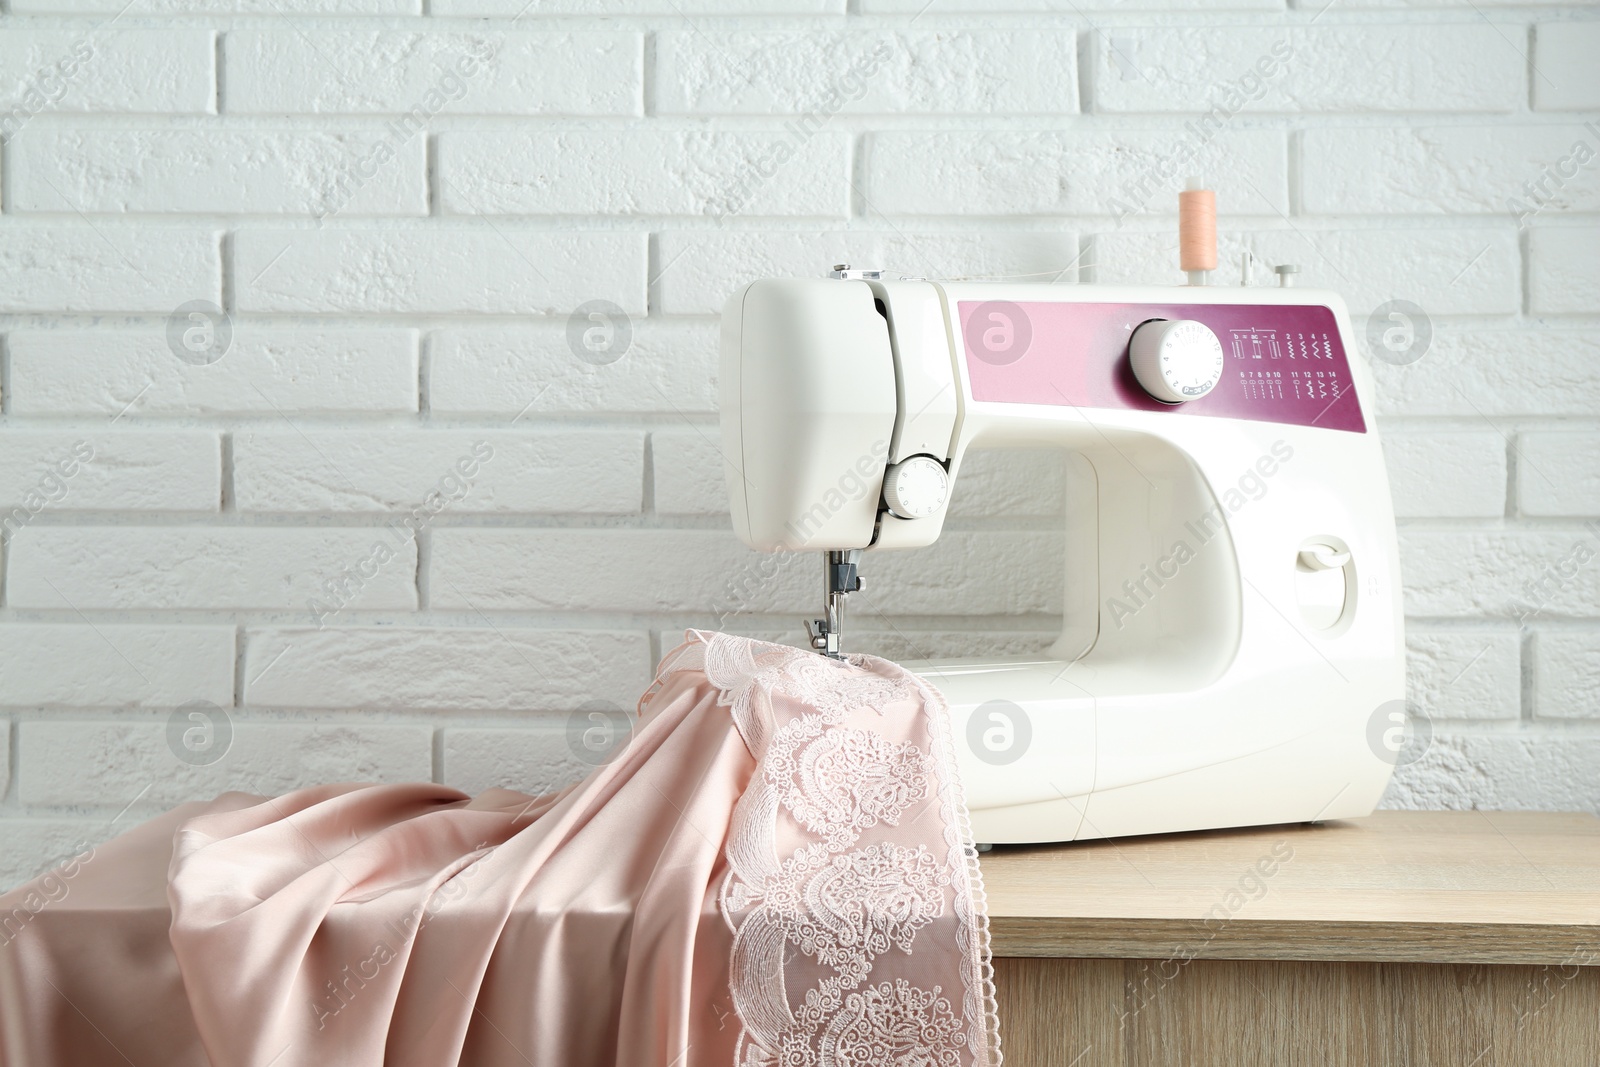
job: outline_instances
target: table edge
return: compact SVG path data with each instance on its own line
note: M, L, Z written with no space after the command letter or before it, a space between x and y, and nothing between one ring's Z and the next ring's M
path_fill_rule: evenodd
M1194 919L998 917L990 919L991 945L995 957L1040 958L1117 958L1185 961L1189 959L1234 959L1373 962L1477 963L1600 967L1600 924L1330 921L1234 919L1212 930Z

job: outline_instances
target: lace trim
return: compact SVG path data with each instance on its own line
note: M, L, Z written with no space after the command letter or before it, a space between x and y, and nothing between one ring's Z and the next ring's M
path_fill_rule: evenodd
M985 897L956 763L947 705L935 689L887 660L858 655L841 664L799 649L691 630L684 644L666 656L641 711L668 674L699 671L714 685L757 762L757 773L735 809L726 849L730 870L721 891L722 912L734 935L729 989L742 1027L736 1060L739 1067L849 1067L879 1063L923 1067L997 1067L1001 1062ZM930 926L949 928L917 955L918 936Z
M941 799L946 814L945 837L951 852L950 863L965 872L965 892L957 897L957 907L965 909L958 924L959 947L968 963L963 973L967 1017L981 1020L981 1035L985 1046L982 1057L974 1062L999 1067L1003 1060L999 1034L999 1025L986 892L953 740L952 716L944 696L916 675L910 675L917 683L930 710L929 717L935 760L949 772L941 776Z

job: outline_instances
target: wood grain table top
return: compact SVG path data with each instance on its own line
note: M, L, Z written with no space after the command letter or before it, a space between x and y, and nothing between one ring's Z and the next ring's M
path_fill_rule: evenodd
M982 858L995 956L1017 957L1192 958L1600 965L1600 817L1579 813L1448 811L1382 811L1362 819L1037 846L999 846Z

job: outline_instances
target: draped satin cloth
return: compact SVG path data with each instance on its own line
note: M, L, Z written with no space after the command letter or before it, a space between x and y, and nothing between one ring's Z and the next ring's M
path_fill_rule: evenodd
M545 797L494 789L474 799L441 785L323 785L273 799L233 794L176 809L0 897L0 1060L3 1067L383 1065L394 1067L738 1064L742 1067L993 1067L1000 1062L982 894L956 772L948 715L938 695L909 672L869 656L841 664L797 649L695 631L664 660L629 744L580 783Z

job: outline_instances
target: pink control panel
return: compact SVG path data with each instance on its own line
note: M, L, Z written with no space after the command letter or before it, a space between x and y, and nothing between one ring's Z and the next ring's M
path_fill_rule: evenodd
M958 306L973 397L977 401L1159 411L1290 424L1364 433L1366 428L1333 311L1321 305L1118 304L1059 302L959 301ZM1140 324L1153 319L1192 320L1208 326L1221 343L1224 364L1220 379L1209 394L1179 405L1167 405L1151 397L1133 376L1128 354L1130 337Z

